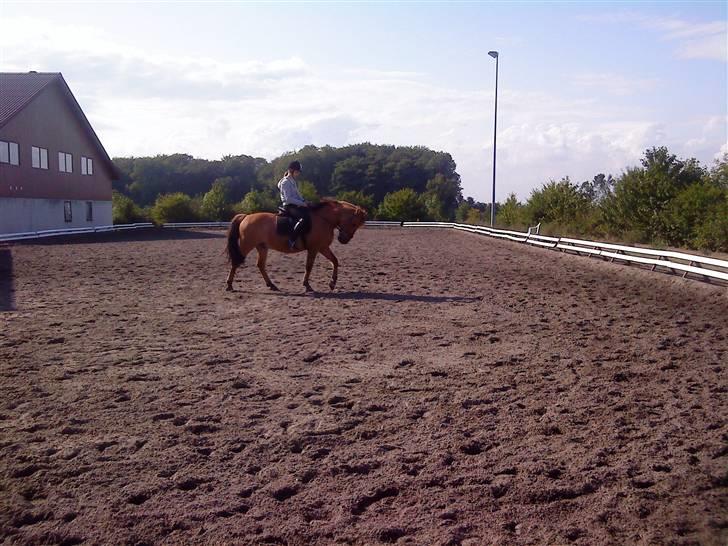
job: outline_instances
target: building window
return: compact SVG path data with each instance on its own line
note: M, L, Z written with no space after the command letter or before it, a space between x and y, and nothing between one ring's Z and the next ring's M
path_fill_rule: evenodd
M42 169L48 169L48 149L32 146L32 167Z
M72 173L73 171L73 162L72 155L64 152L58 152L59 172L63 172Z
M13 142L4 141L0 140L0 163L5 163L16 166L19 165L19 147L17 143Z
M67 222L72 222L72 212L71 201L64 201L64 221Z
M93 221L93 204L91 201L87 201L86 204L86 221Z
M81 175L93 175L93 163L91 158L87 158L82 156L81 159Z

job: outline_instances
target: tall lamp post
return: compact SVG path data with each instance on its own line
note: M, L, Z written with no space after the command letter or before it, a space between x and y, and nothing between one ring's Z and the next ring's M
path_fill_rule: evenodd
M492 57L496 60L495 98L494 129L493 158L493 179L492 192L491 215L490 225L493 227L495 218L495 207L496 199L495 195L496 179L496 147L497 125L497 109L498 87L498 63L499 55L497 51L489 51L488 55Z

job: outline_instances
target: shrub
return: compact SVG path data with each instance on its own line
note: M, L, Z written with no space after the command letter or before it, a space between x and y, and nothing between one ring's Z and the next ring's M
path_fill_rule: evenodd
M533 190L526 206L526 223L536 224L540 222L558 223L563 225L572 223L589 211L590 203L587 197L580 191L578 186L566 177L559 182L551 181L545 184L539 189Z
M473 225L485 225L486 221L486 215L489 220L489 213L482 212L476 208L471 208L468 212L465 219L465 223Z
M145 216L141 208L129 197L116 191L112 191L112 220L114 224L126 224L140 222L145 220Z
M158 197L151 211L151 216L153 221L158 224L174 222L189 222L196 221L198 218L194 210L192 200L188 195L178 192L179 193L163 194Z
M427 219L427 211L421 197L413 190L408 187L398 191L386 194L378 210L378 217L384 220L414 221Z
M455 212L455 218L456 222L460 223L464 223L467 221L467 217L469 212L472 208L470 204L466 201L462 201L458 206Z
M345 201L352 204L359 206L371 213L374 211L374 202L372 197L367 195L360 191L345 191L339 193L336 197L337 200Z
M518 200L515 194L511 193L503 204L497 207L496 221L497 225L508 227L516 226L520 227L526 224L524 216L524 207Z
M697 233L697 228L707 221L714 209L724 201L727 192L707 183L697 183L688 187L671 200L664 210L661 220L665 239L668 244L677 245L691 244Z
M695 235L692 239L692 244L695 248L704 249L715 251L728 252L728 199L724 198L723 202L716 205L711 210L698 225L695 231Z
M263 191L256 190L252 190L246 194L242 201L233 206L235 212L240 212L248 214L259 212L276 212L279 202L277 198Z
M228 221L232 216L232 208L228 200L230 181L230 177L216 179L211 188L204 196L200 208L201 215L204 219L212 221Z

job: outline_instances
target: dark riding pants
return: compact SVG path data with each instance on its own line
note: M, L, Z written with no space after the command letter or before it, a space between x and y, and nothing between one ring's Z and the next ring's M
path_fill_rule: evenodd
M286 212L293 218L297 220L291 239L293 241L297 240L300 236L308 231L311 226L310 210L306 206L292 205L290 204L285 206Z

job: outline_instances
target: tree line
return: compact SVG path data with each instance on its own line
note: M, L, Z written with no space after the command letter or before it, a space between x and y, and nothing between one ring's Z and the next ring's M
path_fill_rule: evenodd
M503 203L496 204L496 222L498 226L520 229L542 223L542 234L584 236L630 243L641 243L728 252L728 153L709 167L702 166L696 159L680 159L663 147L646 150L639 166L628 167L617 179L611 175L598 174L590 180L576 183L565 177L558 181L552 180L533 190L527 200L522 204L513 193ZM489 217L489 205L486 213L461 204L456 214L459 219L472 223L481 223Z
M365 143L336 148L308 146L270 161L250 156L226 156L216 162L181 154L113 159L123 176L114 182L113 211L115 224L150 219L158 223L201 220L226 221L239 212L275 211L279 203L276 184L294 157L304 165L299 187L305 199L314 203L322 197L333 197L365 207L373 218L389 220L430 220L488 224L490 220L490 205L463 197L459 174L450 154L422 147L388 146ZM542 233L606 238L632 243L652 243L728 252L728 154L709 168L692 159L680 159L662 147L646 150L639 166L628 167L619 177L599 173L590 180L577 183L567 177L546 182L532 192L524 203L513 194L496 206L496 225L519 230L542 223Z
M403 213L415 219L453 219L462 197L460 178L454 161L449 153L434 151L425 147L375 145L364 143L342 147L326 147L307 146L298 151L285 154L271 161L244 155L224 157L220 160L199 159L186 154L160 155L153 157L113 158L122 173L120 180L114 182L114 222L121 223L146 217L156 221L228 220L237 212L275 211L279 203L277 184L292 159L302 162L303 172L297 184L305 199L314 202L323 197L332 197L365 207L372 217L395 217ZM417 207L403 211L398 205L407 203L412 191Z

